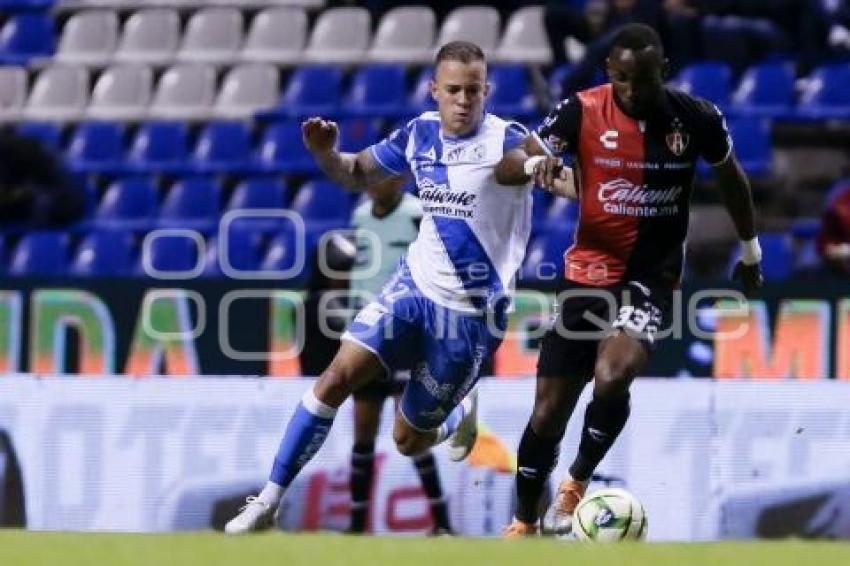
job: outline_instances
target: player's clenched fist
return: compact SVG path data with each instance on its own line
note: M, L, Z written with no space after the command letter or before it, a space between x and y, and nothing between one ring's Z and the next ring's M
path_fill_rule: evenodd
M317 117L312 117L302 123L302 135L305 146L311 153L318 154L326 153L331 151L335 148L337 141L339 132L337 124L335 122Z
M533 169L532 177L535 185L555 194L569 198L576 198L577 194L573 172L571 168L565 166L560 158L549 156L537 161Z

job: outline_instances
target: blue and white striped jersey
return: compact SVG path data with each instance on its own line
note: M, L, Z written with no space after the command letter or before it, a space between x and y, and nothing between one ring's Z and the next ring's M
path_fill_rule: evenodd
M423 218L418 237L409 248L407 260L413 280L427 298L442 306L470 313L479 312L507 296L513 288L516 274L524 256L530 231L532 202L530 186L509 187L496 184L493 170L505 152L518 146L528 133L521 124L503 120L491 114L485 114L478 129L466 136L455 137L442 133L438 112L425 112L368 149L380 166L395 175L411 170L415 177L423 210Z

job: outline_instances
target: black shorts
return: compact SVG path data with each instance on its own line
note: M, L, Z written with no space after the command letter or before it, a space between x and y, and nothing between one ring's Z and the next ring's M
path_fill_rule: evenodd
M392 377L383 377L370 382L353 392L353 397L357 400L365 400L382 401L389 397L395 396L401 394L409 377L409 372L398 372Z
M578 377L588 382L593 376L599 342L619 329L640 340L649 354L655 346L656 333L666 327L672 305L673 289L668 285L650 283L642 281L630 281L607 287L593 287L567 281L556 299L556 311L542 340L536 375L547 377Z

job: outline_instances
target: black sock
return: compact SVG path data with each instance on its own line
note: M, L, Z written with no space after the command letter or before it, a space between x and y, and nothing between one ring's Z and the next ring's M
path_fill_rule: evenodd
M451 530L447 507L444 497L435 458L430 450L412 457L424 490L428 498L435 528L447 530Z
M517 504L516 517L523 522L534 523L540 516L540 500L549 477L557 461L561 438L544 438L537 435L529 422L524 432L518 450L518 472L516 476Z
M355 443L352 450L350 482L351 502L351 521L349 531L360 533L365 532L368 515L370 493L372 489L374 466L374 443Z
M586 409L584 424L581 440L577 457L569 469L569 473L575 480L588 481L596 468L613 444L624 427L630 412L630 397L627 391L625 395L620 395L609 398L594 397Z

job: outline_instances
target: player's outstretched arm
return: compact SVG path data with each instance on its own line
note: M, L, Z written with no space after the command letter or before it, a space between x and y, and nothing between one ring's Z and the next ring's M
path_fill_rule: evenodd
M754 208L750 184L733 151L726 160L714 167L722 193L722 197L735 226L742 245L742 257L735 266L732 275L733 280L739 280L742 284L746 295L751 296L761 288L763 281L760 265L761 259L761 252L756 233Z
M313 156L322 172L333 181L346 188L361 191L391 176L388 172L377 164L369 151L365 150L355 154L338 151L337 144L339 133L338 127L335 122L317 117L313 117L302 123L302 135L305 146Z
M497 183L508 186L524 185L533 180L535 185L554 194L568 198L576 198L576 192L573 171L568 167L564 166L560 158L546 155L545 151L532 136L528 136L521 145L507 152L496 166L494 173Z

